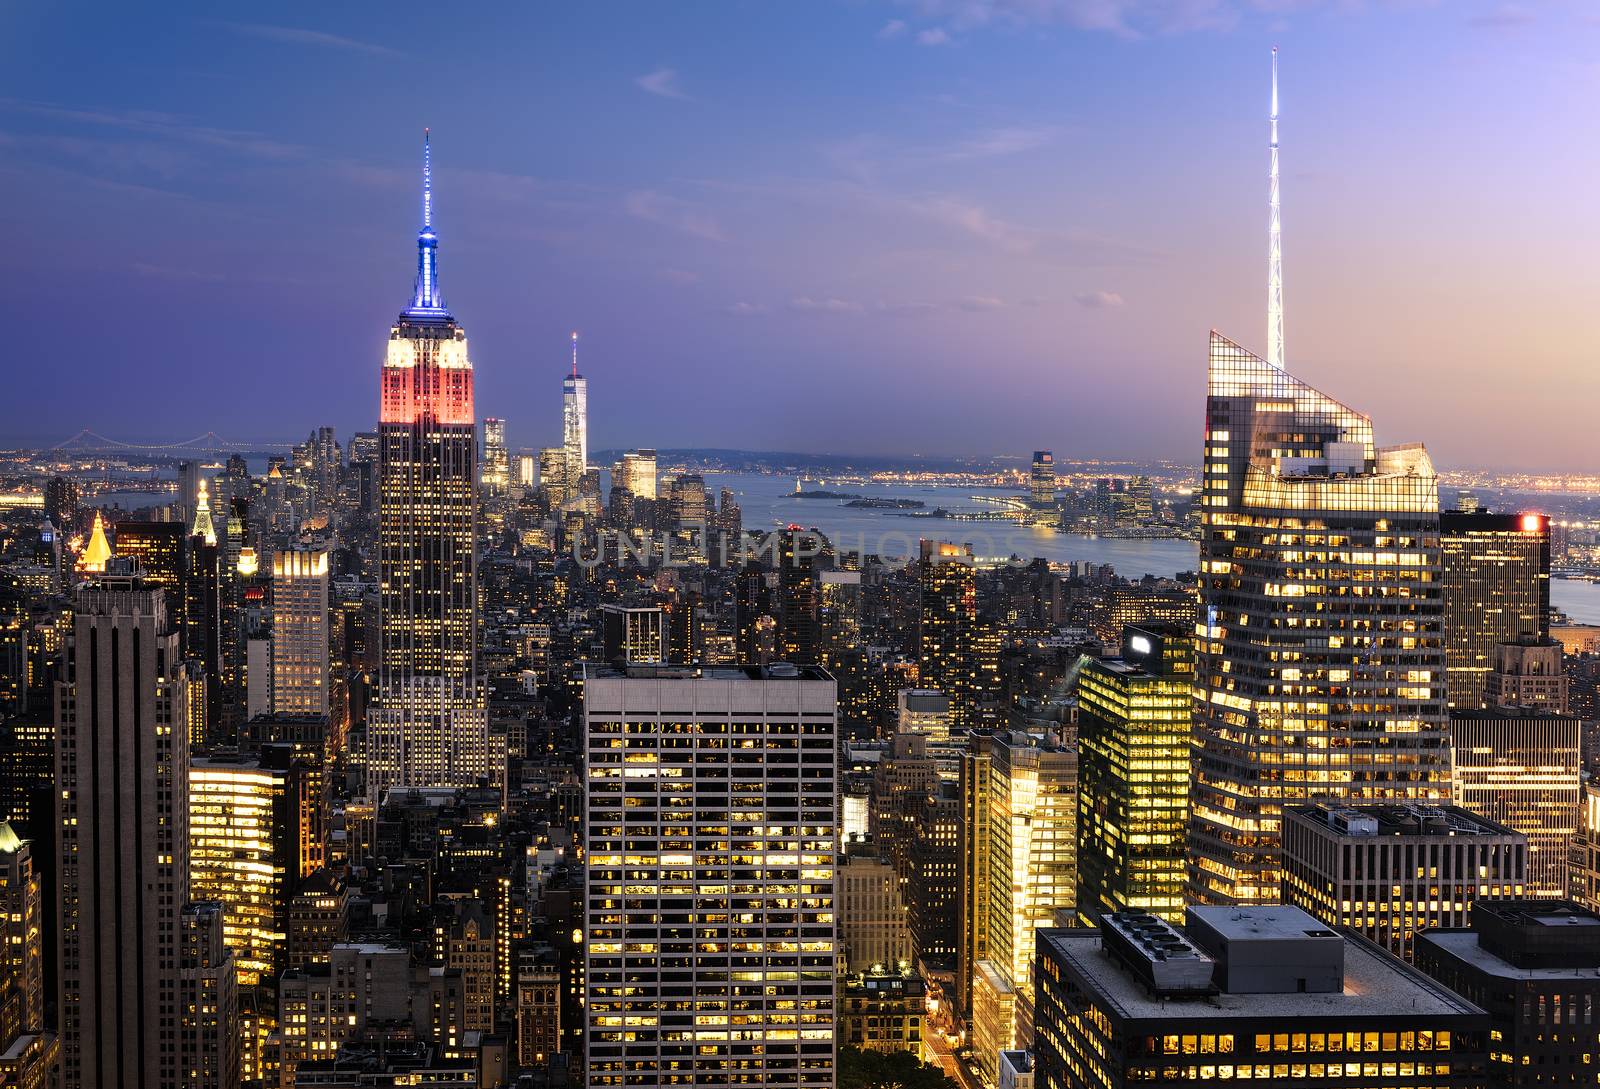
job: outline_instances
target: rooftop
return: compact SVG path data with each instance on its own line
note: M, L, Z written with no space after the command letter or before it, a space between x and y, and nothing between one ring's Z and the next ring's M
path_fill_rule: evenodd
M635 664L586 662L583 666L585 679L674 680L714 680L725 681L748 680L790 680L831 681L833 677L820 667L776 662L766 667L757 665L741 666L671 665L642 663Z
M1336 835L1357 837L1370 836L1407 836L1423 838L1450 837L1518 837L1518 833L1506 826L1458 806L1379 802L1341 802L1291 805L1284 807L1285 820L1295 820L1326 829Z
M1124 968L1103 949L1100 933L1086 929L1048 929L1037 931L1041 947L1048 945L1060 959L1093 985L1095 992L1121 1017L1131 1020L1163 1020L1193 1024L1249 1017L1281 1019L1299 1017L1475 1016L1483 1011L1362 938L1345 937L1344 991L1327 993L1225 993L1186 1000L1151 994L1140 979Z

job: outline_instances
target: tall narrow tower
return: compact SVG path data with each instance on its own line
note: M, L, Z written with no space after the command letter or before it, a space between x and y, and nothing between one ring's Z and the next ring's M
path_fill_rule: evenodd
M432 224L431 155L425 134L421 225L414 296L391 329L382 375L380 415L379 554L381 591L381 651L376 709L368 716L367 790L374 800L389 786L472 785L488 773L487 713L484 690L476 671L476 531L478 512L473 374L464 331L444 304L437 275L437 238Z
M575 330L571 335L572 357L571 372L563 381L563 445L566 457L569 487L575 491L588 465L587 430L587 380L578 372L577 359L578 334Z
M1272 76L1270 118L1269 217L1269 264L1267 361L1280 370L1285 366L1283 335L1283 305L1278 118L1279 108L1277 47L1272 48Z

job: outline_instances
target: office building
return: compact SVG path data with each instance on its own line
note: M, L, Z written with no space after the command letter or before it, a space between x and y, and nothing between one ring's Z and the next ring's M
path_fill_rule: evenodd
M1600 911L1600 785L1591 780L1583 784L1581 800L1580 821L1570 858L1570 896L1590 910Z
M558 510L577 494L578 481L569 479L566 447L550 447L541 449L538 454L539 482L545 493L546 500L552 510Z
M562 448L564 452L569 489L575 490L588 467L587 422L587 380L578 372L578 335L575 330L571 335L571 372L563 380Z
M1491 707L1539 708L1564 714L1569 712L1569 679L1564 668L1562 644L1552 639L1536 640L1531 639L1497 644L1494 649L1494 665L1487 678L1484 704Z
M72 635L56 695L58 791L57 816L59 999L63 1089L176 1089L187 1084L178 1035L179 915L189 898L188 855L189 694L195 669L183 659L181 639L163 590L146 586L126 568L87 583L75 597Z
M1417 936L1414 957L1418 969L1486 1011L1489 1017L1488 1085L1497 1089L1541 1089L1588 1086L1596 1081L1595 1067L1600 1061L1600 1025L1594 1013L1600 1006L1600 916L1564 898L1482 901L1473 904L1470 928L1424 930Z
M19 838L10 823L0 822L0 1085L15 1085L28 1089L45 1089L57 1061L59 1044L55 1034L46 1031L43 926L40 877L34 865L31 842Z
M925 1014L927 1006L927 986L919 975L908 969L904 971L892 971L854 973L841 979L839 987L839 1044L843 1046L890 1054L907 1052L921 1056Z
M330 711L330 654L328 553L324 551L287 551L273 554L271 657L271 710L275 713L306 715L328 715Z
M1479 710L1454 710L1450 717L1455 773L1455 801L1463 808L1511 828L1528 838L1525 896L1560 899L1569 895L1569 855L1581 820L1582 798L1580 741L1582 718L1536 708L1491 707Z
M838 936L842 963L852 972L897 970L910 964L911 948L908 912L901 890L901 883L889 859L879 855L870 843L848 848L840 858L837 876Z
M183 1085L187 1088L238 1089L245 1074L241 1054L250 1045L240 1039L239 989L233 951L224 943L223 906L211 900L186 904L180 916L178 977L180 1019L179 1024L180 1046L186 1058Z
M1486 705L1486 681L1494 666L1497 643L1549 638L1549 518L1538 514L1492 514L1480 509L1471 511L1444 511L1441 515L1441 539L1448 702L1452 708L1478 708Z
M969 856L963 865L965 878L973 883L972 895L982 901L981 930L974 933L960 965L970 972L972 1040L984 1085L996 1085L998 1051L1030 1045L1033 1026L1033 956L1035 931L1072 914L1076 901L1078 752L1054 738L1007 731L972 739L987 748L987 759L973 767L983 775L975 787L973 804L983 810L982 820L967 826L963 847Z
M508 489L510 481L510 457L506 443L504 419L492 417L483 420L482 484L485 492L490 495L504 495Z
M922 688L906 688L897 693L897 731L904 733L916 733L924 735L930 744L947 745L951 740L951 698L938 690Z
M631 664L665 664L668 659L667 615L661 607L628 607L616 605L601 605L600 614L604 661Z
M392 326L382 375L378 557L381 592L381 648L375 705L367 713L366 792L374 800L392 786L471 786L490 774L486 694L477 671L477 563L478 506L473 376L465 332L445 306L437 276L437 238L432 225L431 165L425 140L422 226L418 238L418 265L413 301Z
M585 666L584 693L588 780L584 988L588 1086L621 1085L643 1074L654 1085L730 1086L760 1083L825 1087L835 1084L835 693L833 681L816 668L786 666L704 669L637 666L623 669Z
M1040 933L1034 1085L1039 1089L1193 1086L1215 1080L1311 1089L1342 1086L1391 1086L1397 1089L1476 1089L1484 1084L1489 1019L1481 1009L1359 937L1335 934L1299 909L1278 904L1236 908L1191 907L1182 931L1150 914L1130 913L1102 915L1098 930L1054 929Z
M950 729L958 736L980 724L980 704L987 691L984 685L990 678L981 657L987 648L981 647L973 556L969 547L923 540L920 544L920 607L918 637L920 680L924 686L942 691L950 697Z
M905 884L914 963L953 966L957 950L960 892L958 887L961 834L961 793L957 782L939 781L916 814L914 839L909 852L909 881Z
M1033 503L1040 506L1048 506L1055 502L1056 478L1052 451L1034 451L1030 474L1030 498Z
M821 533L791 528L780 532L777 562L778 588L778 638L777 653L780 659L793 663L817 664L819 657L819 607L820 603L819 562L829 545Z
M1176 923L1183 920L1189 790L1189 730L1193 677L1193 637L1173 626L1124 629L1120 658L1081 658L1076 671L1079 749L1077 907L1088 918L1104 912L1144 911Z
M1208 390L1206 464L1201 505L1201 637L1197 644L1189 893L1199 903L1275 902L1279 897L1281 807L1304 798L1447 799L1450 791L1448 724L1445 712L1437 482L1431 462L1420 445L1378 449L1369 420L1213 332Z
M1364 804L1303 804L1284 808L1283 898L1329 924L1358 931L1400 958L1410 961L1414 936L1424 928L1465 926L1474 900L1524 895L1528 853L1526 838L1516 831L1460 807L1368 803Z

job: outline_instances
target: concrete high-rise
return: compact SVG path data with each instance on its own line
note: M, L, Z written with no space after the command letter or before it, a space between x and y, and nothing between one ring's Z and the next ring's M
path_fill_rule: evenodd
M189 1084L177 1031L179 1016L179 916L188 900L189 687L195 667L185 661L165 592L145 585L126 570L102 575L78 592L62 681L57 684L57 857L60 877L57 910L63 1086L67 1089L176 1089Z
M624 669L588 665L583 678L587 751L584 1009L589 1086L622 1085L644 1074L653 1085L832 1087L835 1083L835 685L820 669L788 666L704 669L639 666Z
M1472 511L1444 511L1441 515L1441 548L1448 705L1458 709L1482 708L1487 705L1486 684L1495 664L1497 644L1549 638L1550 539L1548 518L1538 514L1492 514L1480 509Z
M1304 798L1448 799L1451 787L1448 725L1445 702L1437 479L1421 445L1378 448L1368 419L1214 332L1211 336L1200 559L1201 609L1196 667L1189 893L1201 903L1275 902L1279 897L1282 806Z
M367 714L366 792L374 799L391 786L470 786L490 774L486 693L477 669L477 562L478 505L473 376L465 332L445 305L437 277L437 237L432 226L431 167L425 142L423 210L414 298L391 329L382 375L378 551L381 592L381 650L375 706Z
M950 729L958 735L978 724L979 674L978 616L974 561L970 547L924 540L920 544L920 607L918 642L921 684L938 690L950 696Z
M329 688L330 666L328 552L290 551L273 554L271 656L271 710L277 714L326 715L330 712Z
M1056 475L1052 452L1047 450L1034 452L1030 472L1030 499L1036 505L1048 505L1054 502L1056 491Z
M510 455L506 444L505 419L491 417L483 419L483 460L481 480L485 492L492 495L505 494L510 482Z

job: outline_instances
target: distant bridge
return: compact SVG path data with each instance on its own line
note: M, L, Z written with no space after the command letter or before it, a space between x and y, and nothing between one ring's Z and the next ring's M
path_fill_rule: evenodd
M69 438L47 449L64 452L89 451L171 452L222 453L267 449L291 449L294 444L277 442L239 442L224 439L212 431L183 441L168 443L135 443L108 438L85 427Z

